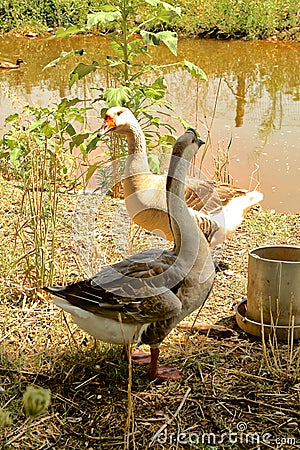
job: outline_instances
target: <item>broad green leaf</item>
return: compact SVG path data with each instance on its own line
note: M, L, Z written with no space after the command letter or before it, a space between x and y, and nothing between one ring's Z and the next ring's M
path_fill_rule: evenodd
M160 161L158 155L155 153L149 153L148 155L148 159L149 167L152 173L160 174Z
M106 4L102 6L101 5L101 10L107 12L113 11L117 11L119 9L114 6L110 4Z
M189 61L185 60L181 61L180 60L180 65L187 69L187 71L193 75L194 77L198 79L208 81L207 76L203 70L194 64Z
M61 38L66 38L73 34L77 34L83 31L85 31L77 26L73 25L69 27L65 29L66 28L60 27L58 28L54 36L52 36L48 39Z
M160 3L167 11L171 11L174 12L175 15L180 16L181 14L181 8L176 6L173 6L172 4L162 1Z
M90 166L89 167L86 173L86 183L88 182L95 172L99 167L99 165L100 164L96 163Z
M62 113L67 109L75 105L79 102L82 102L82 100L81 100L76 97L77 98L72 99L64 98L62 100L58 106L57 111L58 113Z
M79 133L73 136L72 137L72 147L81 145L84 141L86 139L89 137L89 133L82 133L84 134Z
M79 63L71 73L70 76L69 87L72 87L75 82L76 81L81 79L90 73L96 71L99 66L99 64L97 61L93 61L92 64L89 64Z
M69 133L69 136L74 136L76 133L76 131L72 124L69 123L66 128L65 130L68 135Z
M163 42L176 57L177 54L177 47L178 37L176 32L167 31L164 31L157 33L161 42Z
M99 139L97 135L93 137L89 142L86 148L87 153L88 153L95 149L97 146Z
M33 123L32 123L28 129L29 132L33 131L38 128L45 123L46 119L41 119L37 121Z
M5 136L5 142L7 146L11 149L15 149L17 144L18 144L18 139L14 137L10 136Z
M121 14L118 10L108 11L103 11L103 10L98 12L90 14L87 15L87 27L88 29L92 28L92 27L100 24L102 25L106 25L112 22L120 20Z
M15 169L16 168L18 167L20 163L20 159L22 152L22 151L19 147L15 147L10 153L10 159Z
M167 85L164 77L160 76L155 80L156 81L149 86L147 86L143 87L142 90L146 98L151 98L155 100L159 100L163 98L165 96L167 89Z
M105 92L103 96L103 98L109 107L114 106L123 106L129 103L131 99L132 95L132 91L127 87L121 87L119 88L108 88Z
M41 128L42 131L47 139L49 139L57 132L57 128L54 126L49 124L49 122L45 122Z
M169 23L174 20L174 18L181 16L181 8L179 7L175 7L165 2L160 2L159 9L158 7L157 19L162 20L160 21Z
M15 113L13 114L12 114L6 117L5 119L5 123L8 123L13 121L20 116L16 113Z
M63 60L73 55L78 55L82 56L84 52L84 50L82 49L80 50L73 50L69 52L61 52L60 56L54 60L53 60L46 65L47 66L44 66L42 70L44 70L50 67L54 67Z
M143 41L148 45L159 45L161 41L159 39L156 35L157 34L153 33L147 31L141 30L141 33L140 31Z
M148 45L159 45L160 43L164 43L175 56L177 55L177 43L178 39L177 34L176 32L166 31L165 31L154 33L141 30L141 35L144 42Z
M152 6L156 7L160 2L160 0L145 0L146 2L147 3Z

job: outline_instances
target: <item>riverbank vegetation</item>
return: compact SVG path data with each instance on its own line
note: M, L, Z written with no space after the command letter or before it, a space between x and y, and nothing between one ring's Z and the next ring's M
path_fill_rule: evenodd
M247 0L174 0L170 2L181 9L182 15L175 19L172 25L173 30L188 35L194 35L204 37L258 39L274 38L300 40L300 9L298 0ZM29 0L23 3L16 0L0 0L0 32L11 32L44 34L58 27L67 27L71 25L82 26L86 23L87 13L99 11L104 4L98 0L40 0ZM136 22L142 21L146 4L138 0L131 0L136 7ZM150 24L151 29L157 26L161 27L161 23ZM98 26L96 32L102 32L108 31ZM120 4L124 0L118 0Z
M295 448L299 435L299 349L292 342L265 341L247 335L236 326L235 305L246 293L248 251L257 245L274 244L297 244L299 240L299 216L256 211L249 215L240 229L226 245L222 255L224 270L217 273L213 291L204 308L179 325L162 345L162 361L178 365L186 375L180 382L148 382L141 367L131 369L120 357L120 349L95 341L58 310L39 288L45 284L73 282L95 272L101 264L111 263L123 257L121 244L128 240L128 218L121 199L80 194L74 181L75 165L72 152L77 147L84 158L93 147L93 138L87 146L84 141L91 135L84 127L84 108L78 107L79 100L75 98L47 108L28 106L21 113L8 116L5 123L10 126L1 143L0 213L0 293L1 299L0 334L0 449L109 449L210 448L217 443L219 449L246 448L250 439L252 446L267 438L268 448ZM274 35L284 38L296 36L299 17L295 1L267 1L258 2L193 0L175 3L182 8L182 16L171 21L171 31L217 37L263 38ZM51 27L85 26L87 13L97 11L100 3L68 0L22 2L1 0L2 31L45 33ZM164 98L166 87L161 76L150 86L139 87L137 82L139 66L130 67L130 54L123 57L120 47L125 41L133 55L141 53L141 39L123 40L135 26L125 23L122 31L113 30L118 39L115 58L109 66L112 81L131 89L130 98L144 100L135 93L141 92L147 101L155 103ZM23 395L31 384L44 389L36 394L46 396L42 407L28 414ZM134 251L151 246L149 234L136 230ZM72 72L80 80L88 69L80 63ZM139 9L134 20L141 23L147 12ZM161 21L153 21L152 32L165 28ZM202 74L185 61L183 66L196 75ZM107 23L102 29L99 21L93 31L107 32ZM83 125L83 129L77 132L74 121ZM60 54L59 61L73 52ZM148 114L149 121L156 119Z

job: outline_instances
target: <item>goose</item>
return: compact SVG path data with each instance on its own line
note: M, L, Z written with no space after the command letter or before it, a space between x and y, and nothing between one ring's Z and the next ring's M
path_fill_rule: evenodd
M177 367L158 367L159 345L176 325L185 317L204 303L211 291L215 274L214 266L207 241L188 212L184 197L184 182L189 163L203 142L196 135L194 129L189 129L175 141L166 183L167 205L171 229L174 235L174 250L151 249L133 255L122 261L106 267L89 279L65 286L48 286L43 289L55 296L54 303L65 311L69 312L77 325L94 337L108 343L126 345L135 342L150 345L150 358L145 358L144 362L151 362L147 374L150 379L179 379L182 375Z
M22 63L26 64L24 60L20 58L19 57L16 61L16 63L14 64L10 62L4 61L0 61L0 69L18 69L20 68L20 64Z
M126 208L130 217L135 223L149 231L171 241L173 237L168 218L165 194L165 186L166 176L154 174L150 171L148 163L145 138L139 122L128 108L119 106L108 108L103 124L98 132L98 138L110 132L126 136L128 144L128 155L126 161L123 185ZM225 184L216 185L210 181L194 179L193 183L190 179L185 188L185 199L187 203L189 212L193 217L207 239L211 247L215 247L230 237L241 224L248 211L263 199L263 195L257 191L250 191Z

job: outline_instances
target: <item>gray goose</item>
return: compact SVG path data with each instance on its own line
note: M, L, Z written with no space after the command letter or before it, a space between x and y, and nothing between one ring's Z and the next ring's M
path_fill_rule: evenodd
M150 171L147 158L146 143L144 134L138 121L127 107L116 106L108 109L98 135L99 137L110 132L126 136L128 144L128 151L123 182L126 208L131 219L140 226L172 242L173 236L168 218L165 192L166 176L154 174ZM248 191L235 186L224 184L217 184L204 180L193 181L189 179L185 187L185 199L188 206L188 210L207 239L211 247L215 247L230 237L240 225L249 209L263 200L263 195L257 191Z
M43 288L55 296L54 303L70 314L77 325L94 337L108 343L124 345L135 342L151 345L150 366L147 373L150 379L177 379L182 376L178 368L158 367L159 346L161 342L181 320L204 303L212 288L215 272L207 241L188 212L184 199L184 182L189 163L203 142L198 139L194 130L190 129L175 141L166 184L167 202L170 224L174 237L174 250L151 249L134 255L122 261L105 268L89 279L65 286L52 286Z

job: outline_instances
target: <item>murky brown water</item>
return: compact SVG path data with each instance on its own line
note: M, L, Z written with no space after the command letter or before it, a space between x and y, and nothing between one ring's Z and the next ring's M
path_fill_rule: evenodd
M237 185L254 188L258 177L265 197L263 204L265 208L288 212L299 212L300 182L300 43L288 43L227 41L180 39L178 51L178 60L185 58L200 66L208 74L209 82L196 82L185 70L178 68L169 68L166 74L169 90L169 98L175 106L175 115L179 115L196 127L204 138L216 107L211 133L213 147L226 147L232 137L230 171ZM90 87L106 87L105 73L99 70L69 90L68 85L69 74L79 61L89 63L95 60L104 65L105 56L111 52L105 38L79 36L65 40L53 40L0 37L0 59L13 61L20 56L28 63L17 71L0 72L0 128L7 115L18 109L20 103L38 104L45 106L64 97L94 98L98 95ZM66 60L55 68L41 71L48 62L58 57L61 52L73 49L85 48L86 53L82 58ZM175 58L163 47L151 51L153 62L176 62ZM87 126L92 130L99 126L98 115L100 110L100 104L89 114ZM205 164L208 173L212 171L212 162L207 157ZM258 168L251 182L251 174ZM178 133L183 132L182 128L178 127Z

